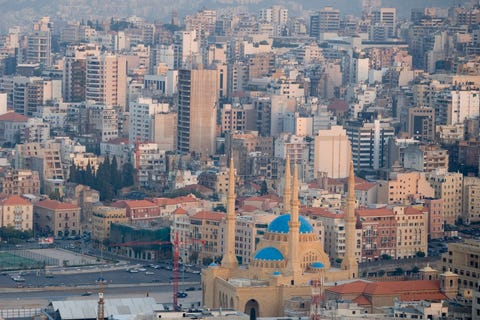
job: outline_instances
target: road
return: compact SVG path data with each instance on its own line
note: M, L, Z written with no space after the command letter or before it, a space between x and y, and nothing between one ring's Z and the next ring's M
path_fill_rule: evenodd
M147 293L159 302L172 302L172 286L173 272L168 270L145 267L145 271L140 271L136 273L130 273L125 270L91 269L91 267L84 268L66 269L60 270L51 277L31 271L23 274L24 282L16 282L10 278L10 274L3 273L0 277L0 308L6 308L37 305L45 305L52 300L79 299L96 299L95 293L99 291L96 281L100 277L105 279L105 296L120 297L145 296ZM181 271L179 282L179 291L184 291L188 288L194 288L194 291L188 291L188 297L182 300L187 304L196 304L201 300L200 281L200 275ZM93 294L90 296L81 296L87 292ZM73 271L78 272L74 274L66 274ZM17 288L18 284L24 288Z

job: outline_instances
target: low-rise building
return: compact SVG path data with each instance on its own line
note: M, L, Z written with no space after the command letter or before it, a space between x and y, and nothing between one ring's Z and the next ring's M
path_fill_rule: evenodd
M218 212L201 211L191 216L190 219L192 240L192 251L198 256L198 260L203 262L206 259L212 259L214 260L222 256L223 238L223 221L226 214Z
M15 194L19 195L26 194L40 195L40 181L38 172L30 170L24 169L16 169L12 170L8 170L2 173L0 177L0 192L7 194Z
M35 229L39 234L46 235L52 235L56 237L62 237L73 236L81 234L80 214L81 208L70 203L62 202L55 200L44 200L36 203L34 206L34 213Z
M449 270L458 275L459 279L458 284L461 293L466 290L469 290L478 289L478 278L480 275L480 241L472 239L466 239L464 243L448 243L448 251L442 255L442 264L443 271L449 271Z
M99 241L103 241L109 239L110 233L110 228L112 223L127 223L128 219L125 208L121 208L105 206L97 206L93 208L92 217L92 239Z
M12 227L17 230L25 231L33 229L33 206L31 202L26 199L21 197L17 195L0 195L0 227Z
M158 205L151 201L145 200L120 200L112 204L112 207L121 208L126 208L126 215L131 222L148 221L146 220L158 219L160 216L160 211Z

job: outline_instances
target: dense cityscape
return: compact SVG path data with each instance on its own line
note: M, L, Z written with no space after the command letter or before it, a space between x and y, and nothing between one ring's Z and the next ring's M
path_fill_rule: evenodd
M347 1L263 3L259 1L207 1L201 9L182 1L161 5L153 0L112 1L66 1L49 7L34 1L5 2L0 24L0 319L243 319L480 319L480 1L407 1L357 0L349 6Z

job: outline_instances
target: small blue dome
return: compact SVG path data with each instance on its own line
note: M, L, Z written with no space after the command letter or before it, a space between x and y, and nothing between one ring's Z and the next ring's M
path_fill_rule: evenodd
M261 249L255 254L254 259L257 260L278 261L284 260L284 258L281 252L277 249L273 247L266 247Z
M279 233L287 233L289 232L289 228L290 214L284 214L274 219L270 224L268 228L268 232ZM303 216L299 216L300 228L300 233L313 233L314 230L312 226L308 220L304 217Z
M319 262L314 262L311 264L311 268L317 269L321 269L326 267L325 266L323 263Z
M213 263L210 263L208 267L217 267L218 266L215 262L211 262Z
M274 274L272 275L276 276L280 276L282 274L278 271L276 271L272 273Z

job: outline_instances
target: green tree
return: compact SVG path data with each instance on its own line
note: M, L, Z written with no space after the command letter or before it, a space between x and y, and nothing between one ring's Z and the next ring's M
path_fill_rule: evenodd
M266 195L268 192L268 188L267 184L265 180L263 180L261 184L260 196L261 195Z
M417 253L416 251L416 256L420 258L421 258L425 257L425 253L422 251L418 251Z

